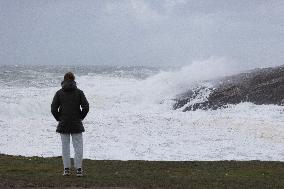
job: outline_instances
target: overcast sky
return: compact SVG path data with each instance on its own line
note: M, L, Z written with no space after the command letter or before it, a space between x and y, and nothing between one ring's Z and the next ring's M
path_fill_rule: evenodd
M264 66L284 64L284 0L278 0L163 0L0 0L0 64L104 64L127 65L180 65L189 64L195 60L205 60L211 57L224 57L239 63L243 66L249 65Z

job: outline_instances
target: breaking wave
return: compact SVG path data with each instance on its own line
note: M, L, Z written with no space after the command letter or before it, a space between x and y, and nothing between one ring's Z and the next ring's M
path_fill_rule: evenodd
M85 92L90 104L90 113L84 121L86 131L84 135L85 145L85 157L93 159L119 159L123 160L134 159L157 160L216 160L227 159L248 160L252 159L269 160L283 160L284 152L282 147L284 140L284 130L283 107L273 106L258 106L248 103L244 103L215 111L182 112L172 110L173 98L189 89L205 86L203 94L195 99L201 101L209 95L205 90L213 85L212 79L241 72L233 63L221 58L212 58L201 62L194 62L190 65L182 68L161 69L138 67L95 67L79 66L75 67L69 66L64 67L32 66L28 67L2 66L0 70L0 107L0 124L2 132L0 134L0 153L15 154L30 156L36 155L43 156L55 156L60 155L59 138L55 131L56 123L50 113L50 103L55 92L59 89L62 76L65 72L70 70L76 72L78 87Z

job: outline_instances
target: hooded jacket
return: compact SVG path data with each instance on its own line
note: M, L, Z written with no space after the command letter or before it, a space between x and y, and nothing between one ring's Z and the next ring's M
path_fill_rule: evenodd
M54 117L58 122L56 132L61 133L81 133L85 131L83 126L82 121L86 116L89 110L89 104L82 90L78 89L75 81L63 81L61 84L62 88L56 92L51 105L51 112Z

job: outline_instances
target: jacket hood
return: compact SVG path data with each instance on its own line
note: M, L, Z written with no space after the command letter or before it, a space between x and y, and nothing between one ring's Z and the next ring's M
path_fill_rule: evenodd
M63 90L66 91L72 91L76 89L77 89L76 82L74 81L62 81L61 84Z

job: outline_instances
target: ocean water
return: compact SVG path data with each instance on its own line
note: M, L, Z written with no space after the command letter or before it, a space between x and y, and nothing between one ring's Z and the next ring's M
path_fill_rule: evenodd
M137 66L130 67L112 66L0 66L0 153L29 156L61 156L61 147L60 136L55 132L57 123L50 113L50 106L54 93L60 89L60 83L65 72L70 71L75 72L78 88L83 90L90 104L90 111L84 122L85 129L84 138L84 157L92 159L147 160L273 160L284 161L284 107L272 105L256 105L249 103L244 103L213 111L200 110L191 112L184 112L172 109L175 97L190 88L199 86L212 87L212 78L233 74L236 70L231 70L218 63L218 65L203 64L194 64L181 68L156 68ZM204 101L209 94L206 90L195 101Z

